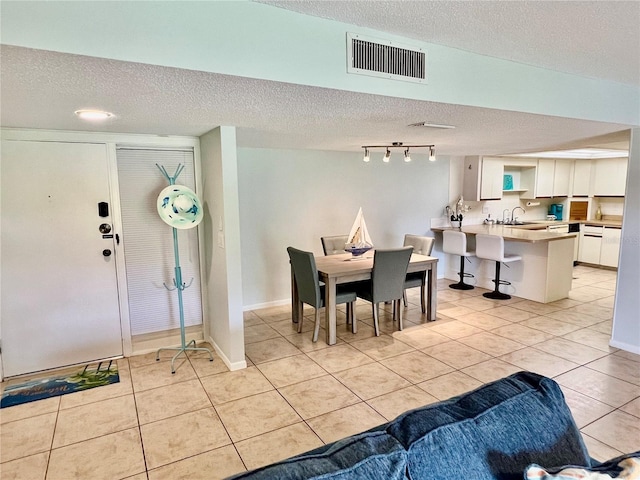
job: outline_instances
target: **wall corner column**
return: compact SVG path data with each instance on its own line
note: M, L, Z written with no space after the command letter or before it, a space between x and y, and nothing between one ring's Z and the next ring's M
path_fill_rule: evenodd
M610 345L640 355L640 322L638 315L640 308L640 298L638 294L638 285L640 285L640 213L640 174L640 128L635 128L630 131L629 159L620 251L613 320L612 333Z
M204 219L200 227L203 257L203 281L205 328L205 338L212 342L218 354L231 370L245 368L244 331L242 285L237 159L235 127L221 126L210 131L200 137L202 191L201 195L204 212Z

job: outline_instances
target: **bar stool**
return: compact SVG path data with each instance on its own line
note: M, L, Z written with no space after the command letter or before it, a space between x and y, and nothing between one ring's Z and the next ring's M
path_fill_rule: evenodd
M484 293L483 296L487 298L502 300L510 299L511 295L499 292L499 285L510 285L510 282L500 279L500 271L501 263L507 263L521 260L522 256L516 255L504 254L504 238L496 235L476 234L476 255L478 258L492 260L496 262L496 270L494 282L495 286L494 291Z
M443 252L460 256L460 268L459 275L460 279L458 283L450 284L449 287L453 289L467 290L474 289L474 286L464 283L464 277L471 278L474 276L464 272L465 258L475 256L475 252L467 250L467 241L466 234L460 231L446 230L443 233Z

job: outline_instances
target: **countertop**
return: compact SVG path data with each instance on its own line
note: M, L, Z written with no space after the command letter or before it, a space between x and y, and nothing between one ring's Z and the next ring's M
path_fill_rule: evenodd
M622 225L622 221L610 220L580 220L579 223L587 225L603 226L608 227L620 228Z
M513 228L519 228L523 229L536 230L541 228L545 228L550 225L565 225L578 223L582 224L603 226L620 228L622 224L622 220L612 220L606 219L604 220L574 220L552 221L533 221L529 222L525 225L520 225L510 226Z
M460 230L469 235L486 234L502 236L506 241L515 241L532 243L545 242L560 240L577 236L577 232L567 233L548 232L544 229L535 229L540 226L535 224L509 226L511 225L489 225L481 224L477 225L463 225ZM441 232L445 230L458 230L457 228L451 227L432 227L431 230L437 232ZM559 224L562 222L544 222L548 224Z

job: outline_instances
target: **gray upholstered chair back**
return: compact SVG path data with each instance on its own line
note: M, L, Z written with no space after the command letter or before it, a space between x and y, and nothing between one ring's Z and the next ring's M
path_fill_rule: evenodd
M305 303L317 308L322 307L322 300L318 277L317 269L313 253L300 250L293 247L288 247L287 251L289 255L294 274L300 300Z
M324 256L329 255L340 254L345 253L345 245L348 240L348 235L340 235L336 236L327 236L321 237L322 247L323 245Z
M431 237L414 235L410 234L406 234L404 238L404 246L413 246L413 253L423 255L430 256L435 242L435 238Z
M375 250L372 274L372 303L386 302L396 300L402 298L404 289L404 283L411 255L414 247L408 246L396 249Z

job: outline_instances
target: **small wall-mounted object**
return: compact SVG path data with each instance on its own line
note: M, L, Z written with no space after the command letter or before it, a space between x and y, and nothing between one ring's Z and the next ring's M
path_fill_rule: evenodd
M108 217L109 215L109 206L107 202L99 202L98 205L98 213L99 217Z

